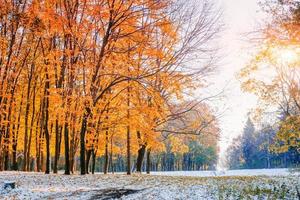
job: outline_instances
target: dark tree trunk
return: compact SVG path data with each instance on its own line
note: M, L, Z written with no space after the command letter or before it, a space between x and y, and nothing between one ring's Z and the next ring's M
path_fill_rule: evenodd
M13 148L12 157L12 170L13 170L17 171L18 170L17 157L17 141L13 141L12 150Z
M9 169L9 154L7 146L5 149L4 156L4 169L5 171Z
M151 161L150 158L151 149L148 149L147 152L147 157L146 172L148 174L150 174Z
M129 111L130 103L130 90L129 83L128 81L127 94L127 117L128 121L127 130L127 175L130 175L131 173L131 152L130 135L130 109Z
M81 129L80 134L80 161L81 175L85 175L86 173L86 169L85 164L86 166L85 153L85 136L87 125L87 120L90 112L89 108L86 108L86 110L83 116Z
M130 146L131 148L130 141L130 128L131 127L127 126L127 175L130 175L131 173L131 155Z
M75 154L77 146L77 142L78 142L75 135L76 135L75 126L73 122L72 125L72 138L70 142L71 142L70 147L70 167L72 174L74 174L75 164ZM73 114L71 120L72 122L76 121L76 116L74 115Z
M45 174L50 174L50 139L48 130L47 127L45 131L46 145L46 165Z
M36 150L37 148L36 157L36 171L39 172L40 172L41 167L40 162L41 164L41 156L40 151L40 147L39 143L37 147Z
M92 154L92 174L96 173L95 172L95 168L96 158L96 153L93 149Z
M70 175L70 165L69 150L69 129L68 122L65 122L64 132L64 136L65 152L65 175Z
M106 129L106 133L105 144L105 149L104 162L104 166L103 170L104 174L107 174L108 172L108 160L109 162L108 153L108 129Z
M35 142L36 148L36 171L39 172L41 168L40 161L40 143L42 136L42 126L40 125L41 121L41 115L40 117L42 110L42 104L40 105L40 109L37 119L38 119L36 123L36 132L35 130L36 134Z
M136 168L137 172L141 173L142 171L142 166L145 153L146 149L146 145L141 145L138 151L137 161L136 164Z
M27 167L28 166L26 166L28 162L27 161L28 142L28 122L30 107L30 89L31 85L32 73L30 73L30 77L28 81L27 89L26 102L25 118L24 131L24 147L23 152L24 158L23 167L23 171L26 171Z
M56 173L58 172L58 163L60 155L61 139L62 132L61 128L58 123L58 119L56 119L55 124L55 152L53 168L53 172Z
M14 133L13 136L13 143L12 147L13 151L12 162L12 169L14 170L18 170L17 157L17 149L18 137L20 126L21 113L23 101L23 91L22 94L19 110L17 121L17 129L12 133Z
M114 173L113 157L113 135L111 135L111 139L110 150L110 160L111 172Z
M11 123L12 107L14 106L12 106L14 98L14 90L15 86L14 86L11 92L11 98L9 102L9 107L7 119L8 123L6 129L6 139L8 143L6 147L5 148L5 163L4 170L8 170L10 166L9 165L9 147L10 143L9 145L10 133Z
M142 166L145 152L146 148L146 145L147 144L143 143L141 136L140 131L137 131L137 136L139 144L138 157L137 155L136 168L137 172L141 173L142 171Z
M93 150L87 150L86 163L85 170L86 168L86 174L90 173L89 172L88 167L89 167L89 163L91 156Z
M49 112L49 94L50 82L47 72L46 75L45 92L45 118L44 127L46 143L46 168L45 173L48 174L50 173L50 136L48 128Z
M44 155L40 150L40 158L41 156L40 161L40 171L45 171L44 160Z
M31 159L30 154L31 148L32 134L32 127L31 129L28 140L28 145L27 158L26 171L30 171L30 163Z

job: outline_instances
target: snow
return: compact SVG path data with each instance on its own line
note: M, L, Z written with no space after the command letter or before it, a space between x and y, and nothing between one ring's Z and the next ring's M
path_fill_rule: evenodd
M216 177L225 176L287 176L291 174L290 170L286 168L281 168L279 169L257 169L237 170L230 170L210 171L182 171L162 172L153 172L150 174L154 175L175 176L182 176L203 177L213 177L218 176Z
M153 172L153 175L137 174L130 176L122 174L106 175L100 174L80 176L82 175L73 175L69 176L63 175L46 175L42 173L26 172L0 172L0 199L105 199L104 194L113 194L116 190L120 191L132 190L134 193L129 193L121 198L130 200L139 199L201 199L213 200L216 199L238 199L242 196L249 199L297 199L296 186L300 186L300 177L299 173L295 173L291 174L287 169L274 169L272 170L239 170L215 172L210 171L206 172ZM3 184L7 181L16 181L16 189L8 190L3 190Z

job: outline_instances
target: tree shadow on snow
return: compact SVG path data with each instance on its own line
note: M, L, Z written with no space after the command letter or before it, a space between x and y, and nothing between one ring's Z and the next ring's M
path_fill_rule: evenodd
M92 200L107 200L121 198L121 197L137 193L141 191L141 190L123 189L119 189L114 188L110 189L106 189L94 191L95 194L89 199Z

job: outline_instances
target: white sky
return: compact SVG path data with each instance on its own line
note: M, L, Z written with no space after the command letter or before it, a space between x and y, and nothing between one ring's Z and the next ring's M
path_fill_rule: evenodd
M225 56L221 62L218 74L214 75L210 80L215 84L211 87L219 91L220 91L227 85L225 92L225 98L221 101L217 103L219 108L225 107L227 108L223 116L220 120L221 133L220 150L221 158L224 159L226 150L232 139L238 136L243 131L244 124L247 119L247 114L256 104L256 97L247 93L243 93L240 89L240 85L236 77L236 75L240 69L244 67L247 62L251 58L250 45L245 36L245 34L255 30L258 26L259 22L263 15L260 11L258 4L258 0L217 0L221 5L223 12L223 16L222 18L225 25L225 31L222 32L221 45L222 52ZM212 102L212 105L217 104ZM222 163L220 163L220 164L222 168Z

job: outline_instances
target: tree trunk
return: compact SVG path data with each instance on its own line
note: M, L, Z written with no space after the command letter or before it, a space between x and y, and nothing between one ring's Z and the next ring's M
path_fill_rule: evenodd
M5 172L7 170L9 170L9 154L8 147L5 147L4 158L4 168Z
M103 170L104 174L107 174L108 170L108 160L109 162L108 155L108 129L106 129L106 133L105 144L105 151L104 160L105 158L104 163L104 168Z
M71 119L72 123L72 137L70 143L71 141L70 148L70 167L72 174L74 174L75 162L75 156L77 145L76 133L74 132L76 132L75 128L74 121L76 121L76 117L73 113Z
M111 139L110 150L110 161L111 171L114 175L113 157L113 135L111 135Z
M17 157L17 151L18 137L20 126L21 113L23 101L23 91L22 93L21 100L19 109L18 114L17 122L17 126L16 133L14 130L13 139L13 143L12 147L13 151L12 162L12 169L14 170L18 170Z
M69 135L68 128L69 130L68 123L69 122L65 122L64 132L64 136L65 152L65 175L70 175L70 166L69 151Z
M57 119L56 118L55 125L55 151L53 167L53 173L57 173L58 171L58 163L60 155L61 138L62 132L61 128L58 123L58 119ZM57 117L58 118L58 115Z
M40 105L40 109L37 119L38 119L36 123L36 132L35 130L36 134L35 142L36 152L36 171L39 172L40 170L40 143L42 136L42 126L40 125L41 121L41 120L39 115L41 115L42 109L41 110L42 106L43 105Z
M150 174L151 161L150 158L151 149L148 149L147 152L147 157L146 172L148 174Z
M32 129L31 129L28 140L28 144L27 157L26 155L27 158L26 171L30 171L30 159L31 161L30 156L31 147L32 135Z
M50 139L48 130L47 127L45 131L46 147L46 165L45 174L50 174Z
M86 163L85 156L85 136L88 116L89 110L87 107L86 110L83 116L81 129L80 134L80 161L81 175L85 175L86 174L85 161Z
M48 73L46 73L45 93L45 116L44 127L46 143L46 168L45 173L48 174L50 173L50 136L48 128L49 114L49 109L48 111L49 105L49 95L50 81L48 75Z
M127 118L128 122L126 123L128 123L127 128L127 175L130 175L131 173L131 152L130 147L131 149L130 138L130 110L129 111L130 103L130 90L129 83L128 81L127 94Z
M92 154L92 174L96 173L95 172L95 168L96 158L96 153L93 149Z
M91 150L87 150L86 163L85 170L86 168L86 174L89 174L88 166L89 168L89 163L93 149Z
M17 154L16 156L17 152L17 145L15 141L12 146L13 151L12 154L12 170L13 170L17 171L18 169L17 158Z
M33 73L33 69L34 65L31 65L31 67L28 82L27 87L26 104L25 116L24 129L25 129L24 136L24 147L23 152L24 156L23 171L26 171L28 162L27 161L28 157L27 159L28 152L27 154L28 148L28 120L30 108L30 92L32 77Z
M136 168L137 172L141 173L142 171L142 166L145 153L146 149L146 145L141 145L138 151L137 161L136 164Z
M131 173L131 155L130 146L131 148L130 141L130 126L127 126L127 175L130 175Z

